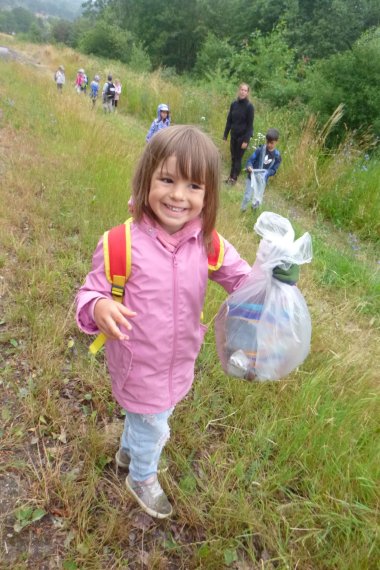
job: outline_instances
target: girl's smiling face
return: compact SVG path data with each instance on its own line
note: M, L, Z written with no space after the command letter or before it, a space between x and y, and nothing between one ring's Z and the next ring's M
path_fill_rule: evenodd
M161 163L153 173L148 200L149 205L163 229L171 235L178 231L188 222L200 216L204 205L205 185L194 182L183 178L177 169L177 157L173 155L166 160L164 164Z

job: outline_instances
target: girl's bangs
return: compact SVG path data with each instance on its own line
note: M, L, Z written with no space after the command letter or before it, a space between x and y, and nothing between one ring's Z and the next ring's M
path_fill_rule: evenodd
M177 160L177 174L186 179L199 184L206 184L206 174L209 170L210 166L209 162L210 152L211 148L206 148L203 138L191 136L195 134L191 132L187 132L188 136L180 137L176 140L173 139L166 147L162 165L163 167L170 156L175 156Z

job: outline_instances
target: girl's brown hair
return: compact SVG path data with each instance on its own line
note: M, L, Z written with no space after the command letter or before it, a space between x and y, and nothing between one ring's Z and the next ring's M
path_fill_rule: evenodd
M177 160L178 175L197 184L205 184L204 204L201 216L204 240L206 247L210 248L212 230L214 230L219 200L220 166L220 156L218 150L214 144L204 133L194 126L182 125L177 125L161 130L155 134L147 145L138 163L132 182L134 205L134 219L140 221L144 213L155 219L156 218L149 205L148 199L153 173L159 166L163 167L165 163L171 156L175 156Z

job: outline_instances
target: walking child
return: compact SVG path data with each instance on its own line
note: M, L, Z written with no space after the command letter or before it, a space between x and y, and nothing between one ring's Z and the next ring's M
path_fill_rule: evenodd
M60 65L55 73L54 78L55 81L57 86L58 91L62 93L63 87L65 83L65 76L64 69L63 65Z
M207 328L200 321L208 277L220 284L229 294L244 282L252 269L230 243L214 231L218 202L220 163L218 150L206 135L193 126L181 125L159 131L145 148L133 178L134 217L131 222L129 239L132 270L125 285L122 303L113 301L107 275L109 267L105 263L105 253L108 247L103 248L103 238L99 241L93 257L92 268L77 296L77 324L87 334L105 333L106 337L106 354L114 398L126 410L125 423L116 460L118 467L130 470L126 479L127 490L147 513L160 519L171 515L172 507L157 478L158 466L162 450L170 435L169 419L176 406L190 390L194 379L194 366ZM125 243L125 235L119 243Z
M254 190L252 189L251 178L255 169L263 170L262 176L264 185L266 185L269 178L270 177L275 175L281 163L282 159L280 152L276 147L279 137L279 131L274 128L270 128L266 134L266 144L259 146L249 158L246 164L246 170L248 174L245 191L240 211L245 212L249 203L252 199ZM261 204L255 200L252 204L252 208L256 208Z
M99 75L95 75L93 80L90 85L90 97L94 108L97 99L98 98L99 90L99 83L100 79Z
M75 90L79 93L86 93L87 86L88 82L88 79L86 74L83 68L80 68L77 73L76 79L75 82Z
M120 97L122 90L122 85L119 79L115 79L115 94L114 98L113 103L115 110L118 106L118 102L119 104Z
M115 94L115 86L112 80L112 75L109 74L105 83L103 87L102 93L103 107L105 113L109 112L110 114L113 110L113 106Z
M153 136L153 135L162 129L169 127L171 123L169 106L165 104L160 104L157 108L157 118L153 120L149 130L146 137L146 142L150 142L149 141Z

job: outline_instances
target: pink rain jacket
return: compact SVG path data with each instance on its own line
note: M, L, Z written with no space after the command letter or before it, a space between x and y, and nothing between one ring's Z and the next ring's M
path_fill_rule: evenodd
M194 364L201 347L207 327L200 322L208 278L208 259L203 243L200 219L194 220L172 236L146 216L141 223L132 222L131 230L132 252L132 271L125 288L124 305L138 313L131 321L133 328L128 333L130 338L126 341L110 340L106 342L106 356L111 377L114 397L123 408L134 413L157 413L167 410L183 399L190 389L194 378ZM92 268L77 296L77 323L81 330L88 334L95 334L99 332L93 318L94 306L99 298L111 298L110 285L105 277L102 239L100 240L94 254ZM233 246L224 240L225 248L224 263L220 269L211 273L210 278L222 285L229 294L241 285L252 268L239 255Z

